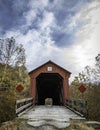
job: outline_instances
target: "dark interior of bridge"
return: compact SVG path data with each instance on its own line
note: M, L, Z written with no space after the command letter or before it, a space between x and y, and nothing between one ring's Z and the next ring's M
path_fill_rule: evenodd
M63 93L63 88L62 90L63 86L63 79L59 74L55 73L41 73L36 79L37 96L36 99L37 97L37 105L44 105L45 103L45 99L48 98L52 98L53 104L54 105L63 105L63 95L62 97Z

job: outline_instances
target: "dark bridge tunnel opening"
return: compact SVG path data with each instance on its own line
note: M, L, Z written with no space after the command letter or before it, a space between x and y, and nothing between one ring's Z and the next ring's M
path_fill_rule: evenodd
M62 97L63 93L63 79L59 74L55 73L41 73L36 79L37 97L36 95L37 103L37 105L45 105L45 99L48 98L52 98L53 104L54 105L63 105L63 95Z

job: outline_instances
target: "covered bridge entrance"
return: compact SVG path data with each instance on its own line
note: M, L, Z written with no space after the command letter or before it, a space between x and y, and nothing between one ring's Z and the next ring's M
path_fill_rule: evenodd
M69 97L69 81L68 83L69 77L71 73L58 65L51 61L48 61L48 62L42 65L34 70L33 70L30 72L29 73L30 78L31 82L30 89L30 95L31 97L35 97L35 103L38 105L44 105L45 103L45 99L48 98L52 98L53 102L53 105L64 105L66 101Z

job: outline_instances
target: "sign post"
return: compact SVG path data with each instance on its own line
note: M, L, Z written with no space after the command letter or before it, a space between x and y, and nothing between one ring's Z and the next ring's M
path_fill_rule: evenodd
M18 91L19 99L20 97L20 93L23 91L24 87L20 84L16 87L17 93Z
M79 90L82 94L82 100L84 98L83 95L83 94L86 90L86 87L84 85L80 85L78 89L79 89Z

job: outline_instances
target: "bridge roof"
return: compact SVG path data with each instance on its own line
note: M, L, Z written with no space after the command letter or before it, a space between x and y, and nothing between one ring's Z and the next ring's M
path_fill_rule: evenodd
M66 72L70 74L72 73L70 72L57 64L50 60L49 61L45 63L31 71L28 73L30 74L39 69L45 65L50 63L56 66Z

